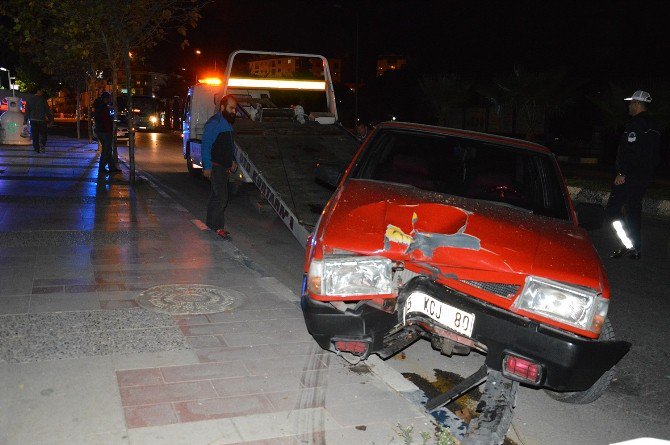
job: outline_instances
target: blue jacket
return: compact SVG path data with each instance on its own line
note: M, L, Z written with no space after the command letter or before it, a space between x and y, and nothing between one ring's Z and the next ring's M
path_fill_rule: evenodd
M232 132L233 129L229 122L224 118L221 112L218 112L210 117L206 123L205 123L203 135L201 142L201 149L203 168L207 170L212 169L212 147L219 134L223 132Z

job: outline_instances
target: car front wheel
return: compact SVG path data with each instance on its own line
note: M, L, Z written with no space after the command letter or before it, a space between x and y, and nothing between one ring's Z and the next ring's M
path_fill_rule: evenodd
M615 367L612 367L606 372L594 383L592 387L584 391L572 392L558 392L547 390L544 391L552 398L562 402L574 404L588 404L598 399L606 390L614 378L615 374ZM606 319L600 334L599 341L615 341L615 334L609 319Z

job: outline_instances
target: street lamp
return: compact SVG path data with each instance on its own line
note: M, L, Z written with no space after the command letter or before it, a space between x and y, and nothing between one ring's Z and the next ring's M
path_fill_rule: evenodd
M8 74L9 85L9 89L12 90L12 97L16 97L14 89L12 87L12 80L10 72L7 68L4 67L0 67L0 71L6 71Z

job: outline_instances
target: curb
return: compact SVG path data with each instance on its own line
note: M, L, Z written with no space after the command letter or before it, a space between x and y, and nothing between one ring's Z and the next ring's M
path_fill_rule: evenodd
M610 195L610 192L599 191L573 186L567 186L568 190L572 200L578 202L597 204L604 206L606 205ZM660 200L649 198L645 198L643 201L643 207L642 212L649 215L670 217L670 201L666 200Z
M594 157L567 156L560 155L562 156L557 156L557 159L561 162L572 164L588 164L593 165L598 164L598 158Z

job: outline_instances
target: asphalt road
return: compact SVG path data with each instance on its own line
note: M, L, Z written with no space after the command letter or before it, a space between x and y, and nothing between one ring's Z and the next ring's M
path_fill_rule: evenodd
M617 337L633 343L632 351L618 364L618 378L603 397L590 405L573 405L556 402L540 391L524 388L519 389L513 427L520 442L527 445L608 444L639 437L653 437L670 440L670 354L668 330L670 315L670 220L645 219L643 229L643 256L641 260L610 260L606 254L614 248L614 242L605 228L591 233L592 238L605 264L613 290L613 298L609 312ZM304 250L273 213L260 214L250 203L258 197L255 189L247 184L230 202L226 212L227 226L237 247L268 274L275 277L297 293L300 287L304 255ZM138 167L148 173L178 202L203 222L209 186L206 180L189 177L181 151L180 137L169 133L138 133L136 157ZM436 370L465 376L479 367L484 358L474 353L466 357L448 358L431 349L428 342L420 341L389 361L393 367L428 386L445 376Z

